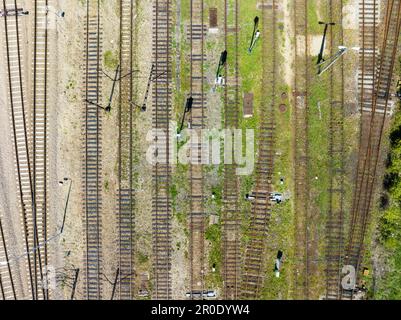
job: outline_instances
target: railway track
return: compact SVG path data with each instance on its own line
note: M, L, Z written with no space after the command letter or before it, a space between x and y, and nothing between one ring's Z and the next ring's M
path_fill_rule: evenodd
M359 5L360 9L359 14L359 22L361 49L359 52L359 58L361 62L358 79L358 85L360 92L360 104L361 112L365 111L370 112L377 70L377 64L379 56L378 39L378 35L377 31L380 21L380 0L360 0ZM362 125L365 122L361 122Z
M341 272L344 244L344 197L345 193L344 186L344 145L345 143L344 130L344 62L341 58L330 70L329 79L330 86L329 99L330 103L329 126L329 172L330 186L328 191L329 197L329 208L326 226L326 299L331 300L338 299L340 292ZM343 0L330 0L328 4L328 14L330 22L336 22L336 26L330 28L329 34L330 42L330 56L333 56L337 51L337 45L343 45L344 36L342 26L343 16L342 12L343 4Z
M47 140L47 99L48 93L47 89L48 77L48 41L47 8L49 4L49 0L39 0L34 2L34 18L33 65L32 114L33 112L32 147L32 168L33 192L35 196L34 204L36 208L37 242L37 246L41 245L42 249L38 252L34 251L34 264L35 274L38 274L38 268L42 274L45 272L44 267L48 265L48 247L47 243L48 237L47 231L48 217L48 207L47 184L48 177ZM46 286L43 290L43 299L49 299L49 291Z
M39 281L43 280L41 254L39 247L38 229L38 224L35 200L34 184L32 172L32 153L37 151L31 149L30 130L28 119L28 108L26 100L26 90L24 60L22 55L24 39L22 33L22 19L25 17L17 15L3 16L4 22L5 42L8 82L8 95L11 112L11 123L13 142L15 147L14 151L19 202L19 207L21 211L21 221L23 234L23 238L26 254L26 275L28 283L25 295L30 296L35 300L45 296L45 292L39 288ZM16 11L22 7L18 1L6 0L2 0L3 12L10 10Z
M170 163L171 146L169 140L159 141L161 137L157 133L161 131L169 136L169 122L171 118L172 105L171 100L172 89L171 82L172 71L171 60L171 47L172 43L171 28L171 0L155 0L153 6L153 51L154 67L153 71L156 76L153 81L153 106L152 110L153 126L156 135L154 140L159 142L158 147L155 153L156 158L156 162L153 166L153 196L152 203L153 235L153 265L154 283L153 298L159 300L166 300L170 299L172 294L171 281L171 243L172 239L171 230L171 199L170 195L171 175L171 161Z
M309 72L310 66L309 60L308 25L308 5L307 0L295 0L294 16L295 44L295 72L294 95L295 104L294 107L294 132L295 136L294 147L295 189L295 195L294 206L296 229L296 236L295 257L300 263L295 271L295 276L294 297L297 299L308 299L309 295L309 249L308 251L309 241L308 223L309 217L308 207L309 199L308 168L309 147L308 138L308 89L310 81L310 76Z
M134 218L135 196L133 188L133 109L130 102L133 101L133 89L134 84L133 80L134 50L133 46L134 34L134 23L135 1L131 0L120 0L120 76L122 77L119 83L120 85L119 108L118 112L119 124L119 142L118 161L119 165L118 176L119 176L118 203L117 214L118 218L119 240L118 244L119 250L119 267L120 271L119 292L120 300L132 300L134 296L134 278L133 274L134 266Z
M102 141L101 137L102 129L102 112L98 105L102 103L102 99L101 95L102 89L102 73L101 69L102 49L102 30L100 12L100 1L93 1L87 0L87 11L85 31L86 41L86 48L84 54L85 67L84 86L84 92L85 106L83 114L83 133L84 137L83 170L83 207L85 220L86 246L84 262L85 264L85 295L87 300L100 300L102 297L102 283L101 279L102 265L102 246L101 235L102 221L101 217L102 209L102 163L101 159L102 155Z
M202 159L202 141L199 139L196 143L195 139L191 144L190 165L190 213L189 218L190 240L189 248L190 260L190 293L204 291L205 287L204 279L205 275L205 221L204 198L204 177ZM205 76L204 74L205 50L204 40L206 33L206 26L204 22L204 0L194 0L190 2L190 23L188 35L191 49L190 56L190 95L193 99L193 103L190 115L191 133L198 137L202 137L202 131L205 127L205 114L207 110L206 99L204 91ZM195 298L191 293L190 299Z
M256 164L256 188L254 192L255 199L253 202L250 220L250 225L248 233L250 240L246 243L244 257L244 263L241 285L241 297L245 299L255 299L260 297L264 279L265 265L266 236L268 231L272 206L270 199L270 194L272 191L272 183L274 171L275 125L276 92L277 56L277 35L278 29L276 18L277 2L273 0L271 6L263 5L262 19L263 25L262 35L263 39L263 59L262 104L260 110L260 118L258 156Z
M239 180L236 172L237 166L234 164L224 164L224 171L223 207L222 214L223 278L223 295L224 299L234 300L238 298L240 293L240 280L241 258L239 233L241 221L239 206ZM224 121L226 130L234 130L238 128L239 122L239 58L238 46L239 44L239 0L229 1L225 0L225 46L229 55L225 70L226 74L225 78L226 82L224 93ZM235 32L228 32L229 27L228 21L233 21ZM234 149L231 155L234 160ZM233 132L231 132L231 139L233 139Z
M392 0L387 2L385 8L384 33L380 50L380 56L378 60L376 75L373 82L373 92L370 104L362 104L361 109L362 116L361 133L357 176L354 192L354 199L351 212L350 227L345 255L344 264L353 266L356 271L356 280L359 279L360 266L362 262L366 231L370 221L371 206L375 196L375 183L380 180L381 172L382 171L380 166L383 161L383 155L381 152L384 128L386 124L387 116L390 108L389 104L393 87L393 74L398 44L401 25L401 1L397 0ZM342 289L340 299L354 299L353 291Z

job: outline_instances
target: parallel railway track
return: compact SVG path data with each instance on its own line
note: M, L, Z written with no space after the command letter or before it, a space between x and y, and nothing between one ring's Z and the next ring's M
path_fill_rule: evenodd
M40 251L37 247L39 243L38 234L34 187L33 186L31 149L30 148L28 113L26 99L24 61L22 55L23 36L22 35L22 17L17 15L1 17L4 21L5 40L8 81L8 86L9 100L11 111L11 124L15 155L16 173L19 201L19 205L22 215L22 226L26 256L26 268L28 284L26 296L31 296L33 300L40 299L39 281L42 279L42 265L40 260L41 256ZM20 6L19 1L3 0L3 11L13 10L17 11ZM46 294L42 291L43 296Z
M362 104L361 109L362 116L361 133L361 142L359 152L358 170L354 192L354 199L351 213L350 228L345 254L344 264L351 265L355 268L357 280L359 279L360 266L363 258L364 243L371 216L371 209L372 203L375 197L375 183L381 175L382 152L383 134L389 110L389 104L391 97L391 90L393 87L393 77L394 65L398 48L399 36L401 25L401 1L397 0L392 0L387 2L385 7L384 34L382 40L375 78L373 82L372 99L367 105ZM339 298L346 299L353 299L353 291L343 289ZM364 102L363 95L361 101Z
M329 120L329 159L330 186L328 191L329 197L329 211L326 226L326 299L338 299L340 293L341 271L341 265L343 256L344 244L344 194L345 196L344 183L345 170L344 163L344 145L345 141L344 132L344 65L343 58L330 68L329 81L330 85L329 98L330 107ZM330 52L331 57L337 52L337 45L343 45L343 39L344 41L342 24L343 20L342 9L343 11L343 0L329 0L328 7L329 22L336 22L336 26L330 28L329 36Z
M262 103L260 111L260 116L258 156L255 172L256 176L256 188L254 192L255 199L253 202L250 220L249 237L250 238L245 247L243 272L241 282L241 298L248 299L256 299L260 297L262 287L264 283L265 262L266 240L269 225L272 206L270 199L270 195L272 188L274 169L275 143L275 128L276 124L275 117L277 82L276 84L277 66L277 35L278 29L276 13L277 7L277 2L273 0L270 7L264 3L262 16L263 24L262 36L264 40L263 43L263 58Z
M134 45L133 43L135 0L120 0L120 78L120 90L118 115L119 121L119 152L118 157L119 168L118 172L119 180L119 187L117 196L118 200L118 206L117 210L119 237L118 243L119 251L119 267L120 271L119 292L119 296L120 300L131 300L134 296L134 278L133 274L134 268L134 216L135 196L133 187L133 109L130 102L133 101L133 85Z
M102 111L97 105L101 104L102 80L101 66L102 50L102 30L100 12L100 1L87 0L87 11L85 31L86 37L86 49L84 53L85 65L84 92L85 106L83 117L84 150L83 159L83 192L84 196L83 203L83 208L85 220L86 244L85 256L84 260L85 266L85 295L87 300L100 300L102 297L102 282L101 278L102 266L102 248L101 233L102 223L101 219L102 207L102 163L101 159L102 155L102 141L101 137L102 129Z
M223 282L223 298L234 300L238 298L240 293L240 280L241 258L239 233L241 220L239 206L239 180L236 172L237 166L234 164L224 164L224 180L223 199L222 222ZM239 0L229 1L225 0L225 46L230 55L226 69L226 82L224 94L224 120L225 128L231 130L237 129L239 124L239 56ZM235 32L229 32L228 20L234 23ZM231 132L231 139L233 139L233 132ZM231 13L231 21L228 14ZM230 155L234 158L234 152Z
M31 108L27 102L25 84L24 60L21 53L23 49L23 41L22 22L23 16L13 15L3 17L5 22L7 62L9 81L9 97L11 106L13 135L15 147L15 156L17 168L17 176L22 214L22 222L25 238L25 246L27 258L27 270L30 286L27 293L32 295L32 299L49 299L48 288L40 285L45 279L44 273L48 264L47 239L47 116L48 35L47 24L47 11L48 1L42 0L34 3L32 75L33 82ZM21 4L17 1L3 1L3 11L22 9ZM14 299L18 296L14 293Z
M205 287L204 281L205 273L205 221L204 198L204 177L202 161L202 141L198 139L198 142L192 142L190 158L191 163L190 168L190 213L189 218L190 240L189 248L190 258L190 292L203 291ZM204 90L205 78L204 73L205 51L204 41L206 29L204 22L204 0L194 0L190 2L190 13L189 40L191 49L190 56L190 95L193 99L193 104L190 116L191 129L199 137L201 137L201 131L205 126L205 116L207 108Z
M172 146L168 140L162 142L161 136L157 134L160 130L169 137L169 123L171 118L172 104L171 99L172 91L171 78L172 74L171 57L171 47L172 43L171 28L171 0L155 0L153 6L153 51L154 67L153 71L156 76L153 82L153 104L152 113L155 138L159 145L155 153L157 159L153 166L153 191L152 208L153 230L153 267L154 281L153 298L159 300L166 300L171 299L172 294L171 281L171 244L172 240L171 229L171 199L170 195L171 175L171 170L170 155Z
M37 245L41 244L42 250L34 253L34 262L35 274L38 274L38 268L41 273L45 272L45 268L48 264L48 247L47 243L48 237L47 231L48 217L48 197L47 190L48 170L47 147L47 118L48 108L47 101L48 93L47 89L48 79L48 15L47 8L49 4L49 0L39 0L34 2L34 23L33 74L33 88L32 97L33 107L32 154L33 159L32 163L33 171L32 175L33 183L33 192L35 196L36 217L35 222L37 226ZM43 299L49 299L49 291L46 286L43 290Z

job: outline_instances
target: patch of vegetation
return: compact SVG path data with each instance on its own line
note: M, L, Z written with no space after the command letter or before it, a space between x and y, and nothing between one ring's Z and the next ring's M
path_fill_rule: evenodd
M148 256L141 252L138 252L138 260L140 264L144 264L148 262L149 258Z
M387 168L383 184L383 186L387 193L387 195L383 195L381 200L383 209L379 221L379 233L381 243L390 249L394 249L399 246L401 246L401 212L400 208L401 202L401 126L401 111L398 111L395 117L392 129L390 135L390 142L391 150L388 159Z
M66 86L67 91L68 90L71 89L75 89L77 83L76 80L72 79L70 80L69 80Z
M378 223L379 239L380 243L385 249L389 255L385 262L391 271L386 274L382 279L379 279L375 298L380 299L401 299L401 289L400 285L401 281L401 133L401 111L397 110L390 135L390 152L387 163L386 173L383 185L385 192L381 199Z
M104 64L106 68L110 69L114 69L118 66L119 60L116 54L109 50L107 50L104 54Z
M308 17L307 15L308 23L308 32L314 34L318 34L322 32L321 26L318 24L318 20L317 9L316 0L308 0L307 5L308 3Z
M222 260L221 245L221 225L211 225L206 231L205 236L207 240L211 243L211 247L209 255L209 265L210 265L209 269L215 268L216 272L208 274L208 283L213 286L217 287L221 286L222 282L221 269Z

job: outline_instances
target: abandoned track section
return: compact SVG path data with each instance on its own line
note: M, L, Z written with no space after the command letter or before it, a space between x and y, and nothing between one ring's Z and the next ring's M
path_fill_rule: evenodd
M190 238L189 250L190 256L190 292L199 292L205 289L204 279L205 275L205 222L204 199L204 178L202 160L202 142L200 138L197 142L195 139L191 139L190 170L190 183L191 199L189 220ZM204 48L204 40L206 31L206 27L204 23L204 0L194 0L190 2L190 13L189 40L191 49L190 58L190 83L191 95L193 99L193 104L190 115L191 133L201 138L205 123L206 101L204 91L205 76L204 75L204 63L205 59ZM190 298L195 298L192 294Z
M239 202L239 179L236 171L237 167L234 163L224 165L224 178L223 201L222 220L223 270L223 293L224 299L234 300L239 298L240 270L241 265L240 242L240 237L239 233L241 221L238 200ZM224 114L225 118L224 121L226 130L236 130L239 124L239 71L238 67L239 23L239 0L226 1L225 8L225 43L226 49L229 53L228 62L226 65L226 81L224 99L224 105L225 109ZM234 22L234 32L229 31L228 21ZM229 139L233 139L233 131L231 133ZM234 160L234 149L231 156ZM230 12L233 17L228 17Z
M299 299L308 299L309 295L309 285L308 280L309 276L308 245L308 207L309 199L308 166L309 147L308 140L308 102L309 68L308 57L309 53L308 32L308 0L295 0L294 17L295 43L295 72L294 95L295 104L294 107L294 130L295 137L294 146L295 194L294 207L296 226L296 233L295 238L296 242L295 255L296 259L299 263L294 273L295 281L294 294L294 298Z
M26 112L26 106L24 70L24 66L21 51L22 53L22 17L16 15L12 16L3 16L6 45L9 99L11 111L11 124L15 149L16 174L20 209L22 214L22 227L26 253L26 262L27 278L29 282L26 295L31 295L33 300L38 299L38 278L33 269L34 261L33 262L32 250L37 242L35 238L35 216L34 195L32 187L31 162L29 148L28 126ZM7 0L3 0L3 11L12 10L16 11L20 7L17 1Z
M119 250L119 266L120 272L119 293L120 300L131 300L134 296L134 210L135 202L133 186L133 109L131 105L133 98L133 42L135 1L131 0L120 0L120 69L120 90L118 115L119 119L119 175L118 208L117 212L119 236L118 244Z
M171 83L171 47L172 43L171 30L171 0L155 0L153 7L154 22L153 27L153 50L154 68L153 97L153 106L152 110L154 137L158 143L158 147L155 153L156 160L153 166L153 192L152 207L153 229L153 262L154 284L153 298L159 300L167 300L171 298L172 291L171 286L171 209L170 187L171 181L170 143L168 138L162 139L163 134L169 137L169 122L171 118L171 96L172 92Z
M344 142L344 66L343 58L330 69L329 79L330 83L330 87L329 142L329 160L330 186L328 191L329 197L329 208L326 226L326 299L334 300L339 298L340 292L341 265L343 256L344 238L343 224L344 216ZM343 44L342 14L343 0L329 0L329 16L330 21L336 21L338 26L335 31L331 27L329 32L330 42L330 55L333 56L337 50L337 46Z
M102 112L98 106L102 102L101 97L102 85L101 87L102 73L101 68L102 46L102 31L100 13L100 1L87 1L87 13L85 30L86 38L86 50L84 54L85 63L84 96L86 102L83 117L84 143L83 166L83 183L84 193L83 206L85 220L86 240L85 265L85 295L88 300L100 300L102 296L102 284L101 280L102 264L102 253L101 232L102 224L101 220L102 206L102 178L101 180L102 168L101 160L102 152L101 148L102 116Z
M38 269L43 274L44 266L48 266L47 227L48 218L47 213L48 209L47 196L47 167L47 91L48 69L48 17L47 6L49 5L48 0L37 0L34 5L34 24L33 28L34 32L33 69L33 90L32 94L33 112L32 146L33 166L33 192L35 196L37 235L37 247L40 243L42 248L39 252L34 251L34 263L35 273L38 274ZM49 299L49 294L48 289L43 289L43 293L44 299Z
M362 109L362 121L367 121L366 126L362 125L361 140L367 142L360 145L360 150L359 154L361 166L358 167L356 183L354 204L352 208L351 223L345 258L345 264L355 266L357 280L359 275L359 269L363 256L363 249L366 232L370 219L370 213L371 207L375 194L375 182L380 180L381 172L381 166L383 154L381 153L383 133L390 107L390 93L393 87L393 73L399 39L399 35L401 26L401 0L388 1L385 12L384 32L383 41L381 48L376 81L374 81L374 88L372 100L370 106L370 112L364 115L365 109ZM346 299L353 299L353 291L349 290L343 290L341 298Z
M275 126L276 88L277 58L277 32L276 1L273 0L271 7L263 4L263 33L262 37L266 39L263 43L263 61L262 102L260 114L261 121L258 140L259 144L258 157L256 165L256 189L254 193L255 199L253 203L249 232L249 240L245 247L244 267L241 285L241 296L245 299L256 299L260 297L264 279L265 263L266 238L270 219L272 204L270 200L270 194L272 191L272 182L274 170Z

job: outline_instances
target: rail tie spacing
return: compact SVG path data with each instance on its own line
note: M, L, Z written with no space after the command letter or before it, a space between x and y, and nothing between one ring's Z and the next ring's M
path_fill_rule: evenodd
M86 39L86 49L84 53L85 66L84 91L85 105L84 103L83 125L84 143L83 166L83 207L85 218L86 241L85 260L85 297L89 300L100 300L102 297L102 241L101 236L102 232L102 219L101 219L102 207L102 111L99 106L102 102L102 67L101 63L102 59L102 30L100 12L100 1L92 1L87 1L87 10L85 31Z
M330 86L329 93L330 112L329 113L329 162L328 164L330 176L329 175L330 182L328 191L329 197L329 208L326 226L326 299L331 300L338 299L340 292L341 264L343 256L344 244L344 198L345 194L344 185L344 143L345 141L344 132L344 62L341 58L330 70L329 79ZM344 40L342 23L343 19L342 9L344 4L342 0L329 1L328 10L329 22L336 21L337 23L335 29L331 28L329 33L330 57L336 53L338 45L342 45Z
M170 149L172 148L168 139L163 146L159 145L155 155L158 160L153 166L153 196L152 203L153 235L153 271L154 275L153 298L160 300L166 300L171 299L172 294L171 281L171 244L172 240L171 229L171 198L170 194L171 176ZM169 136L169 124L171 117L172 104L171 99L172 91L171 78L172 74L171 57L172 44L171 27L171 8L172 4L170 0L155 0L153 6L153 51L154 67L153 90L152 121L153 129L157 131L162 131ZM159 138L155 136L155 142Z
M205 263L205 221L204 198L204 177L202 161L202 141L191 142L190 167L190 211L189 218L190 240L189 248L190 258L190 292L199 291L204 291ZM206 33L206 26L204 22L204 0L195 0L190 2L190 24L188 28L188 34L190 46L190 95L193 99L193 103L189 120L194 134L201 138L201 130L205 128L205 114L207 109L206 98L204 91L205 78L204 74L205 50L205 46L204 42Z
M118 117L119 117L119 153L118 157L119 169L118 173L119 177L119 187L117 197L118 206L117 210L119 237L118 241L120 278L119 285L119 298L122 300L131 300L134 296L134 277L133 273L134 267L134 218L135 196L133 188L133 121L134 111L131 105L133 98L134 72L133 74L134 61L133 42L135 1L129 0L120 0L120 76L121 78L119 82L120 88Z
M33 172L32 176L33 182L33 192L35 196L37 235L37 247L39 243L43 244L41 251L34 251L35 273L38 273L38 268L43 275L48 262L48 246L47 242L48 238L47 230L48 218L48 201L47 186L48 182L47 135L47 123L48 105L47 101L48 95L48 38L48 0L37 0L34 5L34 24L33 28L34 32L33 71L33 90L32 94L33 98L33 123L32 138ZM46 287L43 291L44 300L49 298L49 291Z

